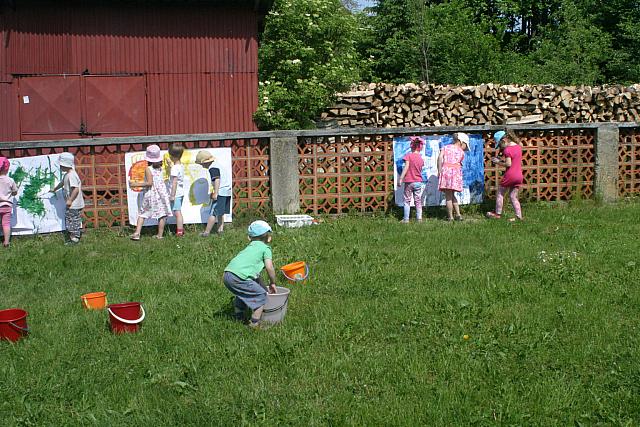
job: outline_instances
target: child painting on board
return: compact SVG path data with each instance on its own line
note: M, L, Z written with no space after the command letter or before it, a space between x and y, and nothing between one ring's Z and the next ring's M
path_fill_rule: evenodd
M423 140L418 137L410 137L410 144L411 152L405 155L403 159L404 163L402 172L398 182L398 186L403 185L403 192L404 202L402 223L409 223L411 203L413 199L416 210L416 218L418 222L422 222L422 193L425 186L422 176L422 170L424 166L424 161L420 152L423 145Z
M185 173L184 166L181 162L181 158L184 151L183 145L174 143L169 146L168 152L172 163L170 172L169 191L169 196L172 207L172 212L176 219L176 236L180 237L184 236L183 216L181 211L184 194L184 179Z
M502 156L492 158L492 162L499 166L503 166L507 168L501 180L496 198L496 205L495 210L487 213L487 218L500 219L503 211L504 195L508 193L515 212L515 218L510 218L509 221L523 220L521 206L518 197L519 187L523 184L522 161L522 149L519 143L518 137L511 131L499 131L494 134L497 150L502 151Z
M440 152L437 163L439 180L438 181L439 190L444 193L447 212L447 217L448 221L463 221L460 211L459 204L454 192L459 192L463 191L463 186L462 163L465 156L464 152L469 150L469 136L465 133L460 132L453 135L454 144L444 146Z
M65 213L65 224L68 237L66 244L76 244L80 241L82 230L82 220L81 216L85 205L81 187L81 181L77 173L74 169L75 163L75 159L73 154L66 152L59 155L59 166L64 175L62 181L56 185L52 191L55 192L62 188L66 206Z
M247 307L252 311L249 327L258 329L263 310L266 303L267 293L276 293L276 276L272 260L272 251L269 245L272 239L272 229L266 221L259 220L251 223L248 228L249 245L231 260L224 270L223 281L228 290L235 296L234 303L234 315L236 319L243 320L244 312ZM270 283L267 291L259 277L264 268L267 272Z
M145 158L149 165L145 170L144 182L131 182L129 186L133 189L137 188L142 189L142 203L138 214L135 232L130 236L131 240L139 241L142 229L145 219L154 219L158 220L158 230L154 238L162 240L167 216L171 215L171 206L166 185L163 178L162 163L162 158L159 146L155 145L151 145L146 149Z
M3 237L3 247L7 248L10 244L12 211L14 203L13 198L17 195L18 189L14 180L10 177L8 175L10 164L9 160L5 157L0 157L0 216L2 225Z
M205 150L200 150L196 157L196 162L209 171L212 188L210 195L211 202L209 214L205 230L199 235L202 237L208 237L212 231L215 224L216 228L215 233L219 234L223 233L224 227L224 215L230 213L231 195L231 186L227 184L221 175L221 169L212 165L215 161L215 157L209 152Z

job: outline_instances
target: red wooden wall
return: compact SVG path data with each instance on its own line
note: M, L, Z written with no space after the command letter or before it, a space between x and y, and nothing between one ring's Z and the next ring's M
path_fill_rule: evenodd
M119 1L111 5L105 2L44 2L16 1L14 7L0 5L0 140L62 139L89 136L115 136L250 131L255 130L252 115L257 105L257 45L258 15L251 7L224 7L202 4L178 5L164 2L130 5Z

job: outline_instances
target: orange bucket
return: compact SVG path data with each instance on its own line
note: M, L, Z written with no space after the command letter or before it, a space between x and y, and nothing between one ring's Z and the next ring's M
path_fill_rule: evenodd
M288 279L289 283L294 284L297 282L304 282L307 278L309 274L309 269L305 261L299 261L297 262L291 263L284 266L280 269L286 278Z
M89 293L81 296L82 303L84 308L91 310L101 310L105 308L107 303L106 294L105 292L92 292L94 293Z

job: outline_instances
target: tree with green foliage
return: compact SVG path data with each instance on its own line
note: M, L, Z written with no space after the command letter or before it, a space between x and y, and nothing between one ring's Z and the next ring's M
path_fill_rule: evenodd
M357 20L338 0L276 0L266 19L259 52L260 65L259 106L253 118L260 129L287 129L312 127L319 114L334 101L335 93L346 89L359 79L358 66L360 60L355 48Z
M640 7L635 0L613 0L609 2L588 0L378 0L370 19L371 37L359 46L367 56L373 56L373 63L367 65L371 70L372 79L392 82L423 81L448 84L515 83L594 84L606 82L627 82L640 79L640 67L635 60L640 52Z

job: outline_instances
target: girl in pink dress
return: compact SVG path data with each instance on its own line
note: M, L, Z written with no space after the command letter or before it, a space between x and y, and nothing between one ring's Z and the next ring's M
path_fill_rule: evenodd
M463 191L462 163L464 156L464 151L469 151L469 138L467 134L459 132L454 134L454 143L443 147L438 158L438 173L439 177L438 184L439 190L444 193L445 197L448 219L450 221L456 220L461 222L463 219L460 213L458 201L454 193Z
M145 171L144 182L130 182L130 188L143 188L143 195L142 204L139 210L135 232L129 237L135 241L140 240L140 236L145 219L150 218L158 220L158 232L154 237L157 239L162 239L167 216L171 216L172 210L167 187L163 179L162 164L162 157L160 149L157 145L152 145L146 148L145 159L149 165Z
M413 198L416 210L416 218L418 222L422 222L422 194L424 187L422 175L422 170L424 165L424 161L420 153L423 145L423 140L418 137L411 137L410 142L411 152L405 155L403 170L399 179L398 185L404 185L404 200L403 223L408 223L410 214L410 203Z
M514 209L516 218L511 218L509 221L522 220L522 215L521 206L518 197L519 187L523 184L522 161L522 149L518 142L517 136L511 131L499 131L494 134L497 149L502 149L503 153L503 158L496 157L492 158L492 162L498 165L505 166L507 169L501 180L496 199L496 206L495 211L487 212L487 217L496 219L501 218L505 193L509 192L509 197Z

